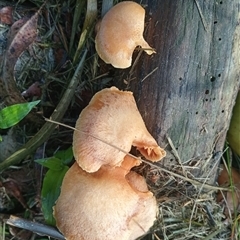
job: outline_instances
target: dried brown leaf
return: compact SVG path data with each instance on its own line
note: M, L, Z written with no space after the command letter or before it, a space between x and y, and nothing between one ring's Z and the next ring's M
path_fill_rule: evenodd
M0 9L0 22L3 24L11 25L13 22L13 16L12 11L13 13L13 8L11 6L7 6Z
M30 18L24 17L20 19L13 23L13 24L9 30L7 38L8 46L7 48L9 48L9 46L13 40L17 33L20 29L29 19Z
M30 19L24 18L20 20L13 24L9 33L7 48L4 57L4 61L2 69L2 74L0 77L0 95L3 100L4 98L4 104L8 106L13 104L26 102L25 100L21 95L21 93L18 88L14 78L14 67L18 58L24 50L26 50L30 44L34 42L37 36L37 25L38 19L41 9L41 7ZM37 123L41 122L38 115L30 113L28 116L28 120L33 121L31 122Z
M238 213L240 209L239 210L240 205L239 207L240 201L240 185L238 184L236 184L236 187L234 191L228 191L225 196L226 197L227 205L224 211L225 215L228 216L229 214L229 210L232 214L237 211Z
M36 40L37 34L37 24L40 11L39 9L30 19L29 19L25 22L26 18L13 25L13 27L11 31L10 37L8 41L8 47L5 58L6 64L11 68L9 69L13 70L16 62L21 53L26 50L29 46L31 44ZM23 25L21 24L24 23Z
M223 192L219 192L217 196L217 201L219 202L223 201L224 197L226 199L226 203L225 214L227 217L229 215L229 211L233 214L236 210L239 211L240 203L240 174L239 170L235 169L236 168L231 168L231 171L227 171L227 170L224 165L223 168L222 172L221 170L219 177L218 178L218 182L220 186L225 187L232 186L234 190L232 191ZM232 178L232 183L231 181ZM230 175L231 173L231 177Z
M37 81L31 85L28 89L23 92L22 91L22 96L26 98L31 98L35 96L40 97L41 97L41 93L42 93L40 85L41 84Z
M26 203L23 197L21 192L21 188L18 186L17 182L12 179L8 179L0 184L4 187L7 194L16 198L21 204L24 208L28 208Z
M218 182L220 186L228 186L230 185L230 181L229 170L228 172L225 166L222 166L223 170L221 171L219 176L218 178ZM231 173L232 177L231 175L232 181L234 183L239 183L240 181L240 174L239 170L235 169L236 168L231 168Z

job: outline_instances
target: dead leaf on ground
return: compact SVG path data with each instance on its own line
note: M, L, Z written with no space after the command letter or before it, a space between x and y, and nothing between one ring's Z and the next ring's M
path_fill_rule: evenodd
M30 240L33 234L32 232L27 230L18 228L11 226L10 225L9 230L11 234L14 238L14 239L19 240Z
M7 39L8 47L6 48L9 48L9 46L20 29L29 19L28 17L24 17L20 19L13 23L13 24L9 30L8 34L7 35Z
M219 191L217 195L217 202L221 202L226 205L225 210L225 212L224 210L226 216L229 216L229 210L232 214L233 213L237 211L239 212L240 210L240 171L234 168L229 169L232 171L227 171L226 167L223 164L222 168L224 169L220 172L218 179L219 186L223 187L227 187L231 186L231 180L229 179L232 179L232 184L235 190L231 191L221 192ZM229 173L231 173L231 177L230 178ZM226 202L223 200L226 199Z
M31 85L28 89L23 92L22 91L22 96L25 98L31 98L35 96L39 97L40 98L42 93L40 85L41 84L37 81Z
M31 18L23 18L13 24L8 35L7 48L5 52L3 65L2 70L2 75L0 78L0 95L4 100L4 104L7 106L18 103L22 103L26 100L21 96L21 92L19 90L15 81L14 74L14 68L17 61L22 52L24 51L36 40L37 34L38 18L41 11L41 7ZM39 118L36 114L32 114L30 113L27 118L32 122L37 123L41 122Z
M13 8L11 6L7 6L0 9L0 22L3 24L9 25L13 24Z
M39 9L30 19L26 20L26 19L19 20L19 22L13 25L10 31L10 36L8 40L8 48L5 57L6 64L10 67L11 70L13 70L17 60L21 53L26 50L29 46L31 44L36 40L37 34L37 26L40 10Z
M6 181L2 182L0 182L0 187L4 187L7 194L16 198L21 204L24 208L28 209L28 207L22 195L21 190L17 182L16 182L12 179L7 179Z

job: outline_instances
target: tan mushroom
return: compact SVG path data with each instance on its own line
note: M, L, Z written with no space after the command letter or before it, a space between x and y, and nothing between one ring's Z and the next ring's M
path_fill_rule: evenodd
M130 1L125 1L119 3L110 9L105 15L101 21L96 27L97 33L95 41L95 45L97 53L104 62L112 64L115 68L126 68L131 66L132 58L132 54L134 50L137 46L141 46L147 54L151 55L154 51L143 38L144 25L145 11L140 5L134 2Z
M75 129L73 136L73 150L74 156L80 167L87 172L95 172L103 165L120 166L122 161L125 156L131 149L132 145L136 147L146 159L153 161L158 161L166 155L165 151L161 148L158 145L154 138L149 133L137 108L132 92L119 90L115 87L111 87L102 90L94 95L88 106L82 111L76 123Z
M66 174L63 181L60 195L54 208L54 214L58 228L68 240L133 240L146 233L153 223L156 218L158 210L156 200L152 193L148 190L144 179L139 175L130 171L131 167L140 163L138 161L126 155L125 159L120 167L113 168L109 166L104 166L96 172L90 173L84 171L75 163ZM127 179L124 177L128 175Z

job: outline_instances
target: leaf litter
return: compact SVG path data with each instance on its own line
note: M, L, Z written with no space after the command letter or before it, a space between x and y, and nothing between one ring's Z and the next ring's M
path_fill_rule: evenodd
M6 66L9 66L10 70L13 70L17 60L21 53L27 49L36 39L37 35L38 19L40 13L42 9L42 6L29 20L25 17L14 23L11 28L9 32L8 40L8 44L6 54L5 56Z

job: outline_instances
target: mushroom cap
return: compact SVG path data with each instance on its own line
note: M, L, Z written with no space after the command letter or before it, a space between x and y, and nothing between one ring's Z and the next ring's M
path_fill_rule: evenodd
M134 2L130 1L125 1L117 4L108 11L100 22L97 27L97 33L95 41L95 45L97 53L104 62L112 64L115 68L126 68L131 66L132 58L132 54L136 46L141 46L147 54L151 55L154 51L143 38L144 25L145 11L140 5Z
M137 108L132 92L119 90L115 87L106 88L95 94L87 107L83 109L76 123L75 129L73 136L73 154L80 167L87 172L95 172L103 165L120 166L125 154L131 150L132 145L138 149L145 158L152 161L158 161L166 155L165 151L159 147L157 143L147 130L142 118Z
M68 171L65 176L62 184L61 193L54 207L54 215L58 229L61 231L67 240L133 240L147 232L155 220L158 210L156 200L152 193L147 188L143 177L133 174L130 181L125 179L125 175L129 173L129 168L120 167L112 168L108 166L101 168L98 172L90 173L84 171L75 163ZM130 165L138 164L138 162L134 162L130 157L126 156L125 161L132 161ZM132 183L140 189L144 189L143 193L135 187L132 187Z

